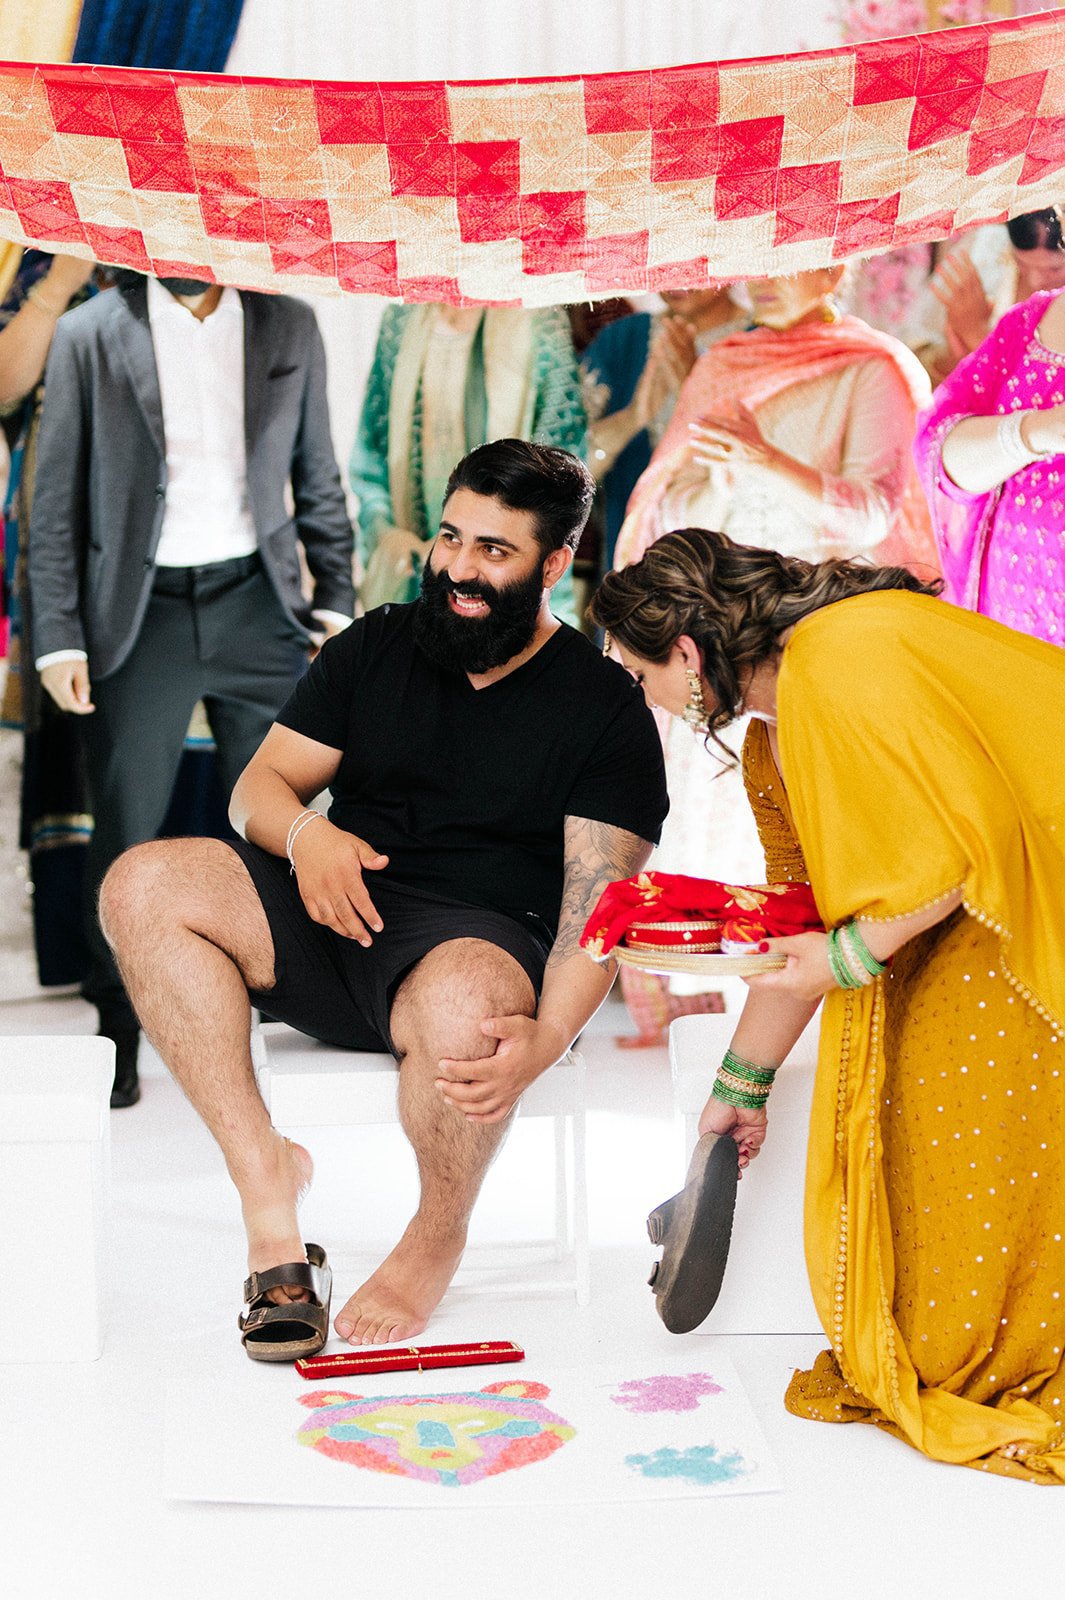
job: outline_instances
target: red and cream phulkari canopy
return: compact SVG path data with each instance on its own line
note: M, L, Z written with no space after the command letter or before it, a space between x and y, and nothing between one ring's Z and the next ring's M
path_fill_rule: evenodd
M272 290L377 293L418 300L545 304L604 294L802 270L845 257L944 236L955 229L1065 199L1065 10L1030 17L800 55L554 80L366 84L260 80L99 67L0 64L0 238L96 257L107 262Z

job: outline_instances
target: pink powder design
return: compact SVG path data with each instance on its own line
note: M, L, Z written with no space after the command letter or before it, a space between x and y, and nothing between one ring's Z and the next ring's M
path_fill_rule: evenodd
M723 1393L723 1387L705 1372L684 1375L663 1375L625 1381L611 1397L612 1401L634 1413L643 1414L666 1412L676 1413L696 1410L702 1398Z

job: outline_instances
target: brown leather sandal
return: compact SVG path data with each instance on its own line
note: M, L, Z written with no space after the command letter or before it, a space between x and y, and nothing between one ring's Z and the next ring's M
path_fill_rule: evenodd
M263 1272L252 1273L244 1284L244 1300L249 1310L237 1319L248 1358L260 1361L287 1362L314 1355L322 1349L328 1334L332 1278L325 1251L316 1244L306 1243L307 1261L283 1264ZM292 1301L276 1304L269 1297L269 1291L279 1287L296 1287L306 1289L311 1297L308 1301Z
M704 1321L718 1299L727 1261L738 1180L738 1147L732 1137L708 1134L699 1139L692 1156L684 1189L651 1212L646 1222L651 1243L663 1245L663 1256L655 1264L649 1281L655 1295L657 1311L669 1332L688 1333Z

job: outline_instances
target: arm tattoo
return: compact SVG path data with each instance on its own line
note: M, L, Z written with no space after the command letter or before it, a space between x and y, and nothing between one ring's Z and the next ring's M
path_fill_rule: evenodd
M610 882L632 876L641 870L651 853L652 845L634 834L618 827L589 819L571 816L565 819L564 865L564 887L557 933L547 965L554 966L568 959L579 949L580 936L599 896Z

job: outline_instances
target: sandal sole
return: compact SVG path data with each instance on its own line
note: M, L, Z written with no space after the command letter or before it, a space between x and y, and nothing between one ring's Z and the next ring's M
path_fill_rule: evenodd
M650 1278L658 1313L669 1332L687 1334L707 1318L719 1296L728 1256L739 1171L737 1146L733 1138L704 1135L694 1149L684 1189L651 1212L647 1222L650 1241L663 1244L663 1253Z

